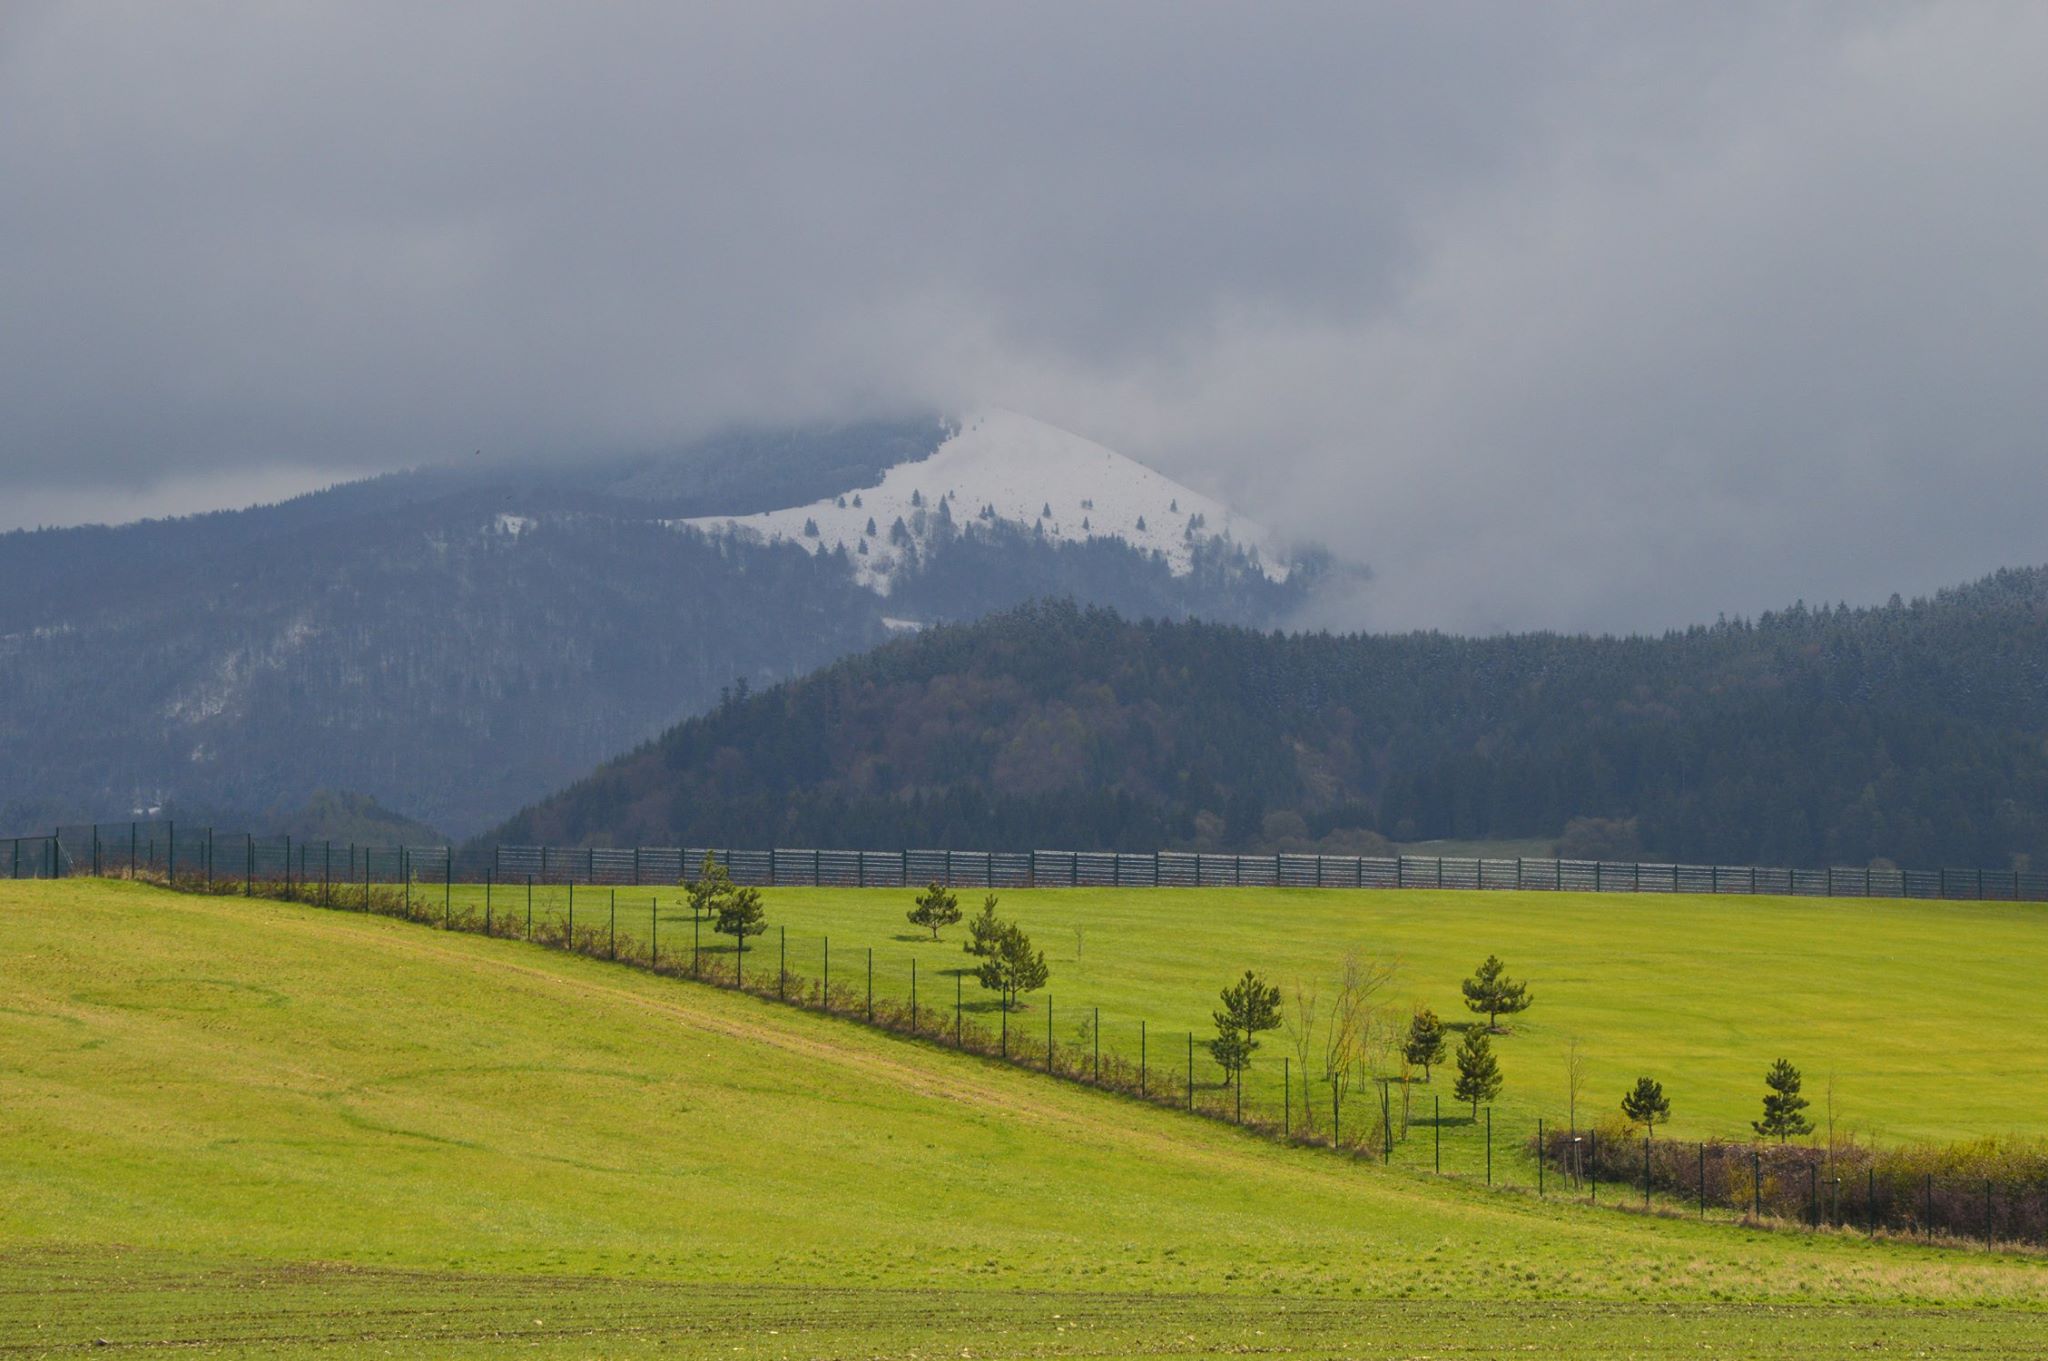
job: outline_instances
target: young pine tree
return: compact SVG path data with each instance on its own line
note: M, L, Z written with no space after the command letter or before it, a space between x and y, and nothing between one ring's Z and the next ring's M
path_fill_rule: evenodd
M1753 1130L1760 1136L1777 1138L1782 1144L1788 1137L1809 1135L1815 1127L1802 1113L1809 1103L1800 1093L1802 1081L1801 1072L1785 1059L1779 1058L1765 1075L1765 1083L1769 1090L1763 1099L1763 1119L1751 1123Z
M1208 1044L1214 1060L1229 1074L1238 1077L1248 1065L1252 1054L1259 1046L1258 1033L1279 1027L1281 1019L1281 993L1278 987L1265 983L1254 971L1247 969L1241 979L1221 991L1222 1009L1212 1013L1218 1036Z
M961 914L956 895L935 881L929 884L927 889L916 897L914 908L907 913L909 923L930 929L934 940L938 940L941 928L961 921Z
M1511 980L1505 976L1503 962L1491 953L1472 975L1461 984L1468 1010L1488 1016L1488 1032L1499 1033L1498 1016L1505 1014L1511 1015L1526 1010L1533 1000L1525 983Z
M1028 935L1016 923L1002 923L993 946L976 970L976 979L984 989L998 992L1004 1009L1011 1010L1024 993L1042 988L1050 977L1042 952L1033 949Z
M1000 941L1004 924L996 914L997 898L992 892L986 896L980 913L969 922L968 938L962 946L965 952L976 957L986 959L993 955Z
M1478 1107L1497 1098L1504 1086L1497 1059L1492 1053L1487 1033L1475 1027L1466 1032L1455 1055L1458 1076L1454 1088L1454 1098L1470 1103L1474 1120L1478 1115Z
M1416 1010L1403 1045L1403 1056L1409 1064L1423 1066L1425 1073L1425 1082L1429 1081L1432 1066L1443 1061L1448 1046L1444 1026L1432 1009L1424 1006Z
M713 930L718 933L732 936L741 943L745 937L763 934L766 930L761 896L758 888L748 885L733 888L717 907Z
M1647 1076L1640 1076L1633 1088L1624 1094L1621 1101L1622 1112L1631 1123L1643 1125L1652 1134L1656 1124L1669 1120L1671 1107L1660 1084Z
M711 852L706 852L695 881L687 885L686 894L693 915L701 919L716 915L722 905L734 892L734 885L726 869Z

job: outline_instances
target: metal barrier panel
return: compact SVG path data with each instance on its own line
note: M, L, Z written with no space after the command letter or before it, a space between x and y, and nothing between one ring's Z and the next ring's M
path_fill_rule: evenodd
M1663 893L1676 893L1677 880L1676 866L1667 864L1637 864L1632 882L1632 891Z
M1478 863L1478 887L1483 889L1510 890L1517 888L1521 877L1521 861L1512 859L1482 859Z
M1602 887L1599 862L1576 860L1560 860L1556 862L1558 888L1571 891L1594 891Z
M991 854L983 851L959 851L949 853L948 883L972 887L993 887Z
M772 852L761 850L748 850L732 849L727 852L725 860L729 875L736 884L769 885L774 883L774 861Z
M1382 857L1364 857L1359 860L1361 887L1393 887L1397 886L1399 862L1395 859Z
M1122 886L1137 887L1158 887L1157 857L1151 853L1120 853L1117 858L1117 869L1118 881Z
M1300 854L1283 854L1275 857L1275 881L1278 885L1288 887L1319 887L1320 862L1317 856Z
M906 873L905 858L901 852L861 852L862 882L869 887L904 887L909 881Z
M1034 886L1032 856L1028 853L993 853L990 858L990 882L992 887L1025 888Z
M1437 886L1445 888L1476 889L1480 887L1480 863L1477 859L1463 858L1437 858Z
M790 849L778 848L769 852L773 869L773 882L780 885L815 886L818 881L817 851L807 849Z
M1191 853L1161 852L1158 857L1157 873L1160 884L1168 886L1192 887L1200 885L1200 856Z
M865 885L860 852L850 851L821 850L816 852L815 879L819 885L846 887L859 887Z
M944 882L948 880L947 852L924 849L910 849L903 853L904 874L908 882L921 885L937 882Z
M1076 855L1072 852L1046 851L1033 851L1032 858L1035 882L1040 886L1073 886L1076 882Z
M1675 891L1683 893L1712 893L1718 890L1716 867L1695 865L1680 865L1674 867Z
M670 885L680 883L683 878L684 853L680 847L640 847L639 852L641 881L648 884Z
M1277 856L1260 856L1244 855L1237 857L1237 871L1240 882L1246 885L1265 886L1278 886L1279 864Z
M2048 873L2037 871L2022 871L2017 876L2017 898L2027 901L2048 901Z
M1826 871L1816 870L1795 869L1790 871L1791 885L1790 890L1794 895L1805 896L1827 896L1829 882Z
M640 865L637 850L629 848L596 848L586 859L586 868L592 883L610 885L631 885L639 882Z
M1113 853L1081 852L1074 855L1074 884L1081 886L1114 886L1118 884L1119 858Z

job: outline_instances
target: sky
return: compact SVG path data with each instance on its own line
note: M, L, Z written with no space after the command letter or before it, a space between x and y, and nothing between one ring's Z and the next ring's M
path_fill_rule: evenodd
M0 33L0 528L175 513L262 500L364 473L461 457L564 457L679 443L713 428L1005 405L1098 439L1373 571L1318 622L1369 628L1654 630L1806 600L1869 603L2047 559L2048 319L2048 7L2037 4L954 4L186 4L7 1Z

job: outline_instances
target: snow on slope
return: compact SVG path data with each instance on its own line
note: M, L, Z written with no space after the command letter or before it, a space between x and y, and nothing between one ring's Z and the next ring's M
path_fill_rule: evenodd
M987 513L1029 533L1039 529L1052 542L1112 538L1162 555L1176 576L1192 571L1191 526L1196 540L1226 539L1253 553L1267 577L1285 581L1289 569L1285 554L1267 530L1217 502L1093 441L1012 412L992 408L969 416L928 458L888 468L880 484L805 505L739 517L701 517L678 522L701 530L754 535L764 540L796 542L817 553L845 546L860 584L887 595L908 557L891 532L898 518L919 551L937 534L941 499L956 529L986 522Z

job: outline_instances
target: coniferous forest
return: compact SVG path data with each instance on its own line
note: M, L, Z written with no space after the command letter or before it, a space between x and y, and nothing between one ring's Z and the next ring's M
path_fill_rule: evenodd
M1046 603L905 639L761 693L738 693L488 834L504 841L852 846L1373 849L1384 839L1551 837L1590 830L1599 853L1725 863L2008 866L2048 852L2048 569L2010 570L1927 599L1863 609L1804 606L1651 638L1284 635L1198 622L1134 622L1109 611Z

